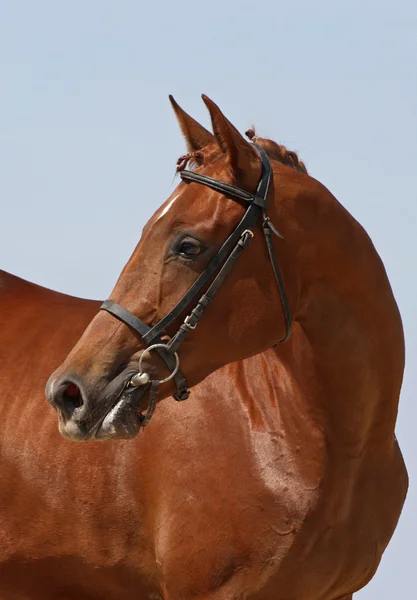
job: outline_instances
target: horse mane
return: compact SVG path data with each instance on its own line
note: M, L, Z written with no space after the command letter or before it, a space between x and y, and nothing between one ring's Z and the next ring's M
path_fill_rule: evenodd
M286 146L278 144L278 143L270 139L256 136L255 130L253 127L245 132L246 136L252 141L262 147L271 159L275 160L294 169L305 174L309 174L303 161L301 161L296 152L287 149Z
M303 161L301 161L296 152L287 149L287 147L267 138L257 136L253 127L245 132L246 136L252 141L262 147L271 159L279 162L304 174L309 174ZM205 149L201 151L197 151L181 156L177 162L177 172L181 171L186 168L192 169L206 162L210 162L218 150L210 151Z

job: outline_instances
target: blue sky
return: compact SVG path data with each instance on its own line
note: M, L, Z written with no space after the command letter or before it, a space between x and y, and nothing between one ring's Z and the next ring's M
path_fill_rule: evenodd
M300 2L214 0L209 3L149 2L95 0L71 2L0 0L0 192L1 202L0 243L1 268L28 279L71 294L95 298L106 298L139 237L144 223L170 193L176 159L185 149L167 98L170 92L196 118L208 125L208 118L199 94L209 94L242 131L254 122L260 134L268 135L298 151L313 176L322 181L367 229L384 261L403 317L407 340L407 367L397 431L412 479L409 497L399 526L375 579L356 597L365 600L390 600L415 596L415 540L417 536L417 498L412 480L417 473L416 442L417 410L415 401L417 340L416 313L417 200L416 153L417 125L417 3L409 1L390 2L369 0Z

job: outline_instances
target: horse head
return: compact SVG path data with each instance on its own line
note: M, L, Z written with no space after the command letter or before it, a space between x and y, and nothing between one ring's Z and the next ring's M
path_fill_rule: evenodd
M339 288L352 287L352 268L342 269L344 249L356 235L361 239L366 235L356 222L321 184L307 175L304 165L291 153L283 154L276 143L266 140L260 141L249 131L250 142L242 136L212 100L202 96L211 116L213 135L185 113L171 97L172 104L186 142L188 153L179 159L177 167L181 180L172 194L145 226L140 241L123 270L112 293L65 361L51 377L47 385L47 398L58 411L60 432L71 439L133 437L151 417L157 401L173 394L179 401L188 397L187 386L191 388L217 369L261 352L289 339L292 323L307 322L314 285L339 278ZM139 411L145 405L149 410L142 418ZM324 305L317 309L321 315L325 310Z

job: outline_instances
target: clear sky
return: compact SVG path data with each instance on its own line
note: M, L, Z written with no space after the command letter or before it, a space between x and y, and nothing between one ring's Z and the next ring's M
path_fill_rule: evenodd
M213 0L209 2L142 2L130 0L15 1L0 0L0 245L1 267L24 278L75 295L104 299L140 236L143 224L170 193L176 159L185 149L168 101L171 92L187 111L208 126L208 118L199 94L209 94L242 132L254 122L259 134L270 136L298 151L312 175L324 183L369 232L385 263L404 321L407 340L407 366L397 432L412 479L409 496L399 526L373 582L354 598L365 600L388 600L417 597L415 576L417 525L417 498L413 480L417 474L416 356L417 352L416 302L417 214L417 4L415 0L285 1Z

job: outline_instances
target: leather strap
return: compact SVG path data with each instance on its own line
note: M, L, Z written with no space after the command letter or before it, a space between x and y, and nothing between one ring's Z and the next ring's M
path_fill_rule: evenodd
M242 234L235 247L229 256L206 292L200 299L197 305L183 323L178 331L168 344L167 348L171 352L175 352L189 332L195 329L205 310L211 303L215 294L232 268L237 259L253 238L253 234L249 229L242 233Z
M105 300L101 306L100 309L108 312L135 330L143 337L150 329L150 327L144 323L130 312L118 304L110 300ZM174 378L177 390L174 398L178 401L187 400L190 394L185 379L179 367ZM164 361L171 372L174 370L176 363L174 356L162 348L155 349ZM162 343L162 340L157 339L156 343Z
M210 177L188 170L184 170L179 173L182 180L199 183L217 191L222 194L227 195L239 200L250 203L253 201L253 195L250 193L232 184L226 183Z
M140 414L140 426L145 427L149 423L155 411L156 406L158 397L159 387L159 380L152 380L150 385L150 389L148 405L146 413L144 415Z
M282 237L279 233L274 231L270 224L269 219L265 218L263 222L263 229L266 242L271 263L274 273L280 295L281 302L284 314L286 326L286 331L285 336L281 339L279 343L283 343L288 340L291 334L292 326L292 319L289 304L281 274L273 247L272 236L273 231L278 237Z
M193 182L200 183L234 199L242 201L259 206L266 210L269 190L272 177L272 170L269 159L266 153L261 147L254 144L257 149L261 159L262 169L261 177L254 195L232 184L221 181L208 176L203 175L187 170L183 170L179 173L182 180Z
M118 304L109 299L104 301L100 307L101 310L105 310L120 320L128 325L136 331L143 337L147 333L150 331L150 327L143 322L129 311Z
M261 210L258 206L251 204L246 211L244 216L235 229L203 271L186 293L171 311L146 333L143 336L144 342L148 345L155 343L155 339L171 324L175 321L207 283L218 268L225 260L236 245L242 234L245 230L253 228L260 214Z

